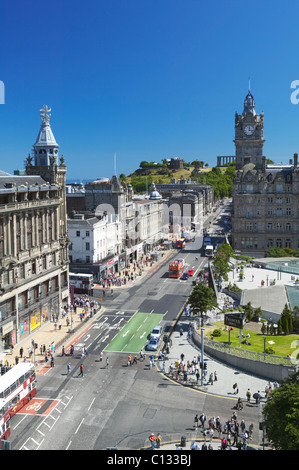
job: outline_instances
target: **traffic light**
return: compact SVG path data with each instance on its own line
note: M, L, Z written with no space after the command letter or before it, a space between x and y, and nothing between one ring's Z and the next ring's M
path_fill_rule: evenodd
M203 365L201 361L200 364L200 369L203 369Z
M207 364L208 363L204 362L204 370L208 369L207 368Z

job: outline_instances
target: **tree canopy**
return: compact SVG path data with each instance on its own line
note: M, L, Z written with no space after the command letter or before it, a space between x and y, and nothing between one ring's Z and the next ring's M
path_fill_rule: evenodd
M202 315L211 309L218 306L213 289L208 287L202 283L198 283L194 288L188 299L188 301L191 307L193 315Z
M263 409L264 426L265 426L268 439L271 440L275 448L279 450L299 450L299 429L298 425L299 419L299 373L297 372L280 384L279 388L274 388L269 394Z

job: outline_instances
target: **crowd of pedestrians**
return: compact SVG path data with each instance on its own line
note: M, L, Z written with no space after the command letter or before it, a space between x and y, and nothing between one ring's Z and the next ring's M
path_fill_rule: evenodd
M210 417L209 420L203 412L201 415L196 414L194 418L194 426L196 430L200 428L203 436L203 442L201 448L203 450L213 450L212 446L213 438L216 437L220 440L220 446L221 450L232 450L232 447L236 447L239 450L248 450L248 441L252 439L254 425L251 423L248 427L244 420L245 419L238 420L237 413L235 410L229 419L222 422L219 416L215 417ZM194 440L191 444L191 450L200 450L200 446Z

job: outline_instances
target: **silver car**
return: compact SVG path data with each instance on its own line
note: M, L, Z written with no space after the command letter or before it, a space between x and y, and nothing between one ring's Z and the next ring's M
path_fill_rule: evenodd
M149 342L146 347L148 349L146 350L151 350L156 351L158 349L159 339L160 338L151 338Z

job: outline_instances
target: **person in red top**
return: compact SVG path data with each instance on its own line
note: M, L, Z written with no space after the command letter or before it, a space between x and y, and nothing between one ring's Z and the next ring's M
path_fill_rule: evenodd
M155 449L155 437L153 433L151 433L149 437L149 439L151 443L152 449Z
M80 372L78 376L82 376L83 378L83 364L81 364L80 367Z

